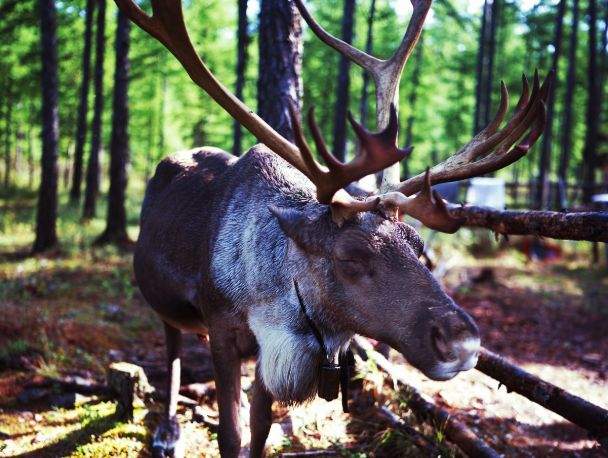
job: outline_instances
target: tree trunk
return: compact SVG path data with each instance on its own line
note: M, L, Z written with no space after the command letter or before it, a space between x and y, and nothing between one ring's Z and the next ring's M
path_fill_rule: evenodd
M490 6L487 0L485 0L481 20L481 24L478 42L477 69L476 70L476 98L474 120L474 132L475 136L482 128L482 109L484 94L484 72L486 56L486 32Z
M4 138L4 162L5 166L4 177L4 189L8 190L10 183L11 171L12 167L11 160L12 136L12 124L13 120L12 117L14 100L13 102L13 81L11 76L9 75L7 79L6 98L6 112Z
M112 131L110 149L110 185L108 197L108 205L106 229L96 242L97 244L112 243L123 245L130 243L127 233L127 225L125 205L125 193L127 182L127 175L126 171L129 154L128 117L128 96L129 60L128 56L130 41L129 35L130 27L130 20L119 10L117 22L115 46L116 58L114 80Z
M496 52L496 37L498 32L501 10L500 0L493 0L491 10L490 27L488 32L487 43L488 50L487 59L486 77L485 92L483 112L483 127L489 123L492 115L492 99L494 80L493 82L494 63Z
M413 145L413 126L415 119L417 96L419 88L420 78L422 67L424 43L424 32L420 36L415 53L415 59L412 80L411 91L408 98L410 114L409 115L406 122L406 126L405 145ZM402 179L406 179L409 175L408 162L406 159L403 163L402 173L403 173Z
M363 126L365 126L367 121L369 104L368 101L368 96L370 76L369 73L363 70L363 77L362 92L360 104L360 121ZM365 50L368 55L372 55L373 45L373 29L376 7L376 0L371 0L369 12L367 19L367 33Z
M288 104L293 102L300 109L302 94L301 69L302 65L302 28L300 15L294 3L286 0L262 0L260 7L259 46L258 108L258 112L261 117L280 134L289 140L293 142L293 134L289 117Z
M42 157L41 161L42 169L37 208L36 229L36 237L33 247L33 253L39 253L54 247L57 243L56 227L57 205L57 162L59 131L58 98L57 57L56 18L55 2L51 0L38 0L40 19L41 52L42 66L41 77L42 99Z
M88 99L90 80L90 71L92 32L92 26L95 7L95 0L87 0L86 9L85 23L84 46L82 62L82 79L80 91L80 98L78 112L77 129L75 150L73 170L72 183L70 194L70 202L75 203L80 202L83 167L84 146L86 141L87 120L88 108Z
M346 158L346 119L349 102L350 76L349 78L350 60L345 56L340 53L338 74L337 91L334 113L333 146L333 153L337 159L344 162ZM352 45L356 3L355 0L343 0L343 9L341 39L345 42Z
M96 205L99 189L99 158L101 150L102 140L103 91L103 70L105 46L105 22L106 0L98 0L98 6L99 6L97 19L95 69L94 82L95 91L94 112L92 125L91 148L87 169L85 197L83 212L83 218L91 218L95 216L96 210Z
M33 99L30 99L29 104L29 117L28 121L27 142L27 146L28 152L27 156L28 168L28 188L31 189L33 188L34 180L34 161L33 138L33 125L35 121L36 117L35 108Z
M576 52L578 40L577 40L579 16L579 0L573 0L573 6L571 28L571 33L569 41L567 78L564 106L563 120L561 128L561 140L562 146L558 171L558 178L562 186L567 189L568 175L568 169L572 145L573 106L575 87L576 89Z
M551 167L552 131L555 103L555 94L558 83L558 68L562 45L563 26L566 1L560 0L557 10L555 25L555 33L553 42L554 50L552 61L552 69L555 73L555 82L552 92L549 96L547 103L546 125L541 146L541 151L539 157L539 170L536 194L536 208L541 209L548 207L549 187L549 175Z
M588 11L589 35L588 42L589 46L588 69L587 73L588 79L588 97L586 115L586 132L584 149L583 154L583 204L589 204L594 191L595 178L597 139L599 130L599 125L600 109L598 97L600 93L597 59L597 15L596 0L589 0Z
M238 19L237 42L236 86L235 89L235 94L238 99L243 100L243 93L246 76L246 70L248 58L248 46L249 42L247 8L247 0L238 0ZM233 145L232 152L235 156L239 156L242 151L242 125L234 119L233 124Z

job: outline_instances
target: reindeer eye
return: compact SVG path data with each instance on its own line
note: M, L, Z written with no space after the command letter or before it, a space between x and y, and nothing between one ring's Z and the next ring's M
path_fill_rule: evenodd
M351 258L341 259L337 258L337 268L340 273L346 277L352 280L356 280L364 276L373 276L373 274L367 263L362 259Z

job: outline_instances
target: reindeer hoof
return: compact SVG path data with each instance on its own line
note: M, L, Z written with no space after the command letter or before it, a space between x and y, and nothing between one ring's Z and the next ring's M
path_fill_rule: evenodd
M162 420L158 426L153 436L152 443L152 454L153 458L164 458L168 457L177 458L181 458L183 455L180 444L180 428L176 416L170 417L172 418Z

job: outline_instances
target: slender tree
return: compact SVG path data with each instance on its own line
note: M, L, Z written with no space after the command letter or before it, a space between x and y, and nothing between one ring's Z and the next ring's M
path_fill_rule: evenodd
M289 103L295 103L299 109L302 96L301 68L302 64L302 28L300 15L294 3L283 0L262 0L260 7L259 34L259 65L258 90L258 112L260 116L282 135L289 140L293 140L293 134L289 117Z
M488 19L490 15L490 10L491 6L488 0L484 0L484 2L481 19L481 23L478 41L477 68L476 69L476 95L474 121L474 134L476 134L482 129L482 107L484 104L483 100L485 96L484 91L484 81L486 54L486 39L488 23Z
M492 113L492 98L494 82L494 64L496 52L496 39L498 32L500 22L501 6L501 0L493 0L491 10L490 25L487 38L487 46L488 50L487 55L487 62L485 72L486 76L483 113L483 127L489 123Z
M362 91L360 103L360 117L362 125L366 125L368 113L368 96L370 77L369 73L363 70L363 78ZM367 20L367 32L365 50L367 54L371 55L373 50L373 27L375 18L376 4L376 0L370 0L370 5Z
M350 61L347 57L341 54L339 62L337 92L334 113L333 146L333 152L337 159L343 161L346 159L346 118L349 102L350 76L349 78ZM350 44L352 43L355 17L356 0L343 0L342 30L341 31L343 41Z
M422 69L424 42L424 32L420 36L415 52L413 73L412 74L412 81L411 90L408 99L409 115L406 122L406 126L405 145L413 145L413 127L415 119L417 96L419 91L420 77ZM402 172L404 180L409 174L408 165L408 161L403 161Z
M83 215L84 218L91 218L95 216L97 199L99 188L99 159L102 143L103 88L103 69L105 49L105 22L106 0L98 0L98 10L96 36L96 48L95 65L94 86L95 90L94 111L92 126L91 147L87 169L85 196Z
M579 0L573 0L572 13L571 28L569 40L567 77L564 104L563 119L561 129L561 151L558 172L558 178L563 188L567 190L568 172L569 162L571 153L572 143L573 109L573 105L576 82L576 53L578 41L579 5Z
M237 53L236 76L235 94L238 99L243 100L243 93L245 84L247 63L248 59L248 46L249 42L248 23L247 10L248 0L238 0L238 16L237 39ZM233 123L233 144L232 153L237 156L241 155L242 149L242 126L235 120Z
M586 131L584 148L583 153L583 203L588 205L594 192L595 182L596 154L600 112L599 97L600 93L597 56L597 9L596 0L589 0L588 9L588 45L589 49L588 56L588 67L587 72L588 82L587 86L588 96L586 115Z
M82 78L80 90L80 96L78 112L76 139L70 199L71 203L78 203L80 200L83 169L84 146L86 141L88 106L88 98L90 82L90 68L92 39L93 19L96 0L87 0L86 7L85 20L84 47L82 61Z
M57 162L59 131L58 98L56 16L54 0L38 0L38 6L40 17L41 58L42 64L41 78L42 98L42 157L41 161L42 169L37 208L36 229L36 236L33 248L34 254L53 248L57 243L56 227L57 205Z
M110 149L110 185L108 197L108 206L105 232L97 239L97 244L112 243L123 245L131 243L127 234L127 224L125 204L125 193L127 182L127 176L126 172L129 154L128 115L129 47L130 20L119 10L116 30L115 49L116 58L115 65L113 103L112 131Z
M13 107L14 103L13 78L8 74L7 81L6 92L5 96L6 102L4 140L4 163L5 167L4 174L4 187L6 191L9 187L11 174L12 164L11 158L12 140Z
M558 76L557 72L562 46L563 26L566 4L566 0L560 0L557 8L555 24L555 32L553 42L552 71L556 72L553 94L550 94L547 104L547 112L546 125L541 146L541 153L539 156L539 170L535 201L537 208L546 208L548 204L549 190L549 174L551 167L552 133L555 104L555 99L554 95L558 80Z

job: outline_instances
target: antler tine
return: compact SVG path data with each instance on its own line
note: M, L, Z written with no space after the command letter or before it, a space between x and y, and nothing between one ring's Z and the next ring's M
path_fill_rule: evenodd
M297 7L305 21L318 38L326 44L345 56L363 68L371 72L384 62L362 51L334 36L327 32L312 16L304 4L302 0L294 0Z
M304 4L302 0L294 0L297 7L305 21L319 39L372 74L376 80L386 76L386 68L393 68L389 73L398 77L401 71L419 38L424 21L431 6L432 0L411 0L414 9L409 23L403 38L398 48L390 58L386 60L379 59L366 53L343 41L327 32L312 16Z
M385 129L377 133L370 132L355 120L349 111L348 118L358 138L361 145L361 152L349 165L353 168L361 167L365 164L373 164L373 167L368 167L368 173L374 173L370 170L379 167L382 169L400 161L408 157L413 150L412 146L401 149L396 146L399 126L395 105L391 103L390 110L389 121Z
M342 164L328 149L322 134L316 122L314 111L314 107L310 107L308 114L308 122L309 128L312 134L317 150L323 159L328 168L333 169L338 169Z
M412 147L401 149L396 146L398 131L398 125L396 109L392 107L389 123L385 129L376 133L369 132L358 123L349 114L349 119L362 145L362 152L350 162L343 163L336 159L327 148L319 128L315 121L313 108L309 110L308 118L309 126L313 136L317 150L324 159L327 169L323 169L314 160L309 146L304 137L298 112L295 107L290 105L290 114L294 130L296 143L300 150L304 161L311 172L310 178L317 188L317 197L320 203L335 203L336 199L332 200L337 191L354 181L383 169L407 157L411 153ZM342 207L346 206L348 199L341 198L339 203ZM361 208L362 203L352 203L352 208Z
M412 15L405 33L399 47L392 56L389 61L399 68L402 69L412 51L419 39L425 19L433 1L431 0L411 0L413 8Z
M323 172L320 168L318 163L314 159L311 149L307 142L303 131L300 117L293 101L288 104L292 127L294 134L294 141L299 149L304 161L311 173L311 181L315 182L321 177Z
M376 207L387 216L395 218L399 218L401 214L406 214L420 221L428 228L448 233L454 233L461 227L465 220L460 218L456 218L451 215L446 204L443 200L439 193L431 188L430 171L428 167L423 177L423 182L422 189L413 197L408 197L400 192L390 192L379 196L379 201Z
M528 98L529 88L526 77L522 78L522 94L512 117L500 131L489 134L495 128L493 125L503 109L503 101L496 119L490 124L491 129L484 129L484 135L479 134L459 151L441 163L431 168L430 177L432 183L436 183L459 180L476 176L498 170L514 162L523 156L540 136L538 130L544 123L544 104L548 97L554 76L554 72L550 72L541 87L537 73L535 73L533 88ZM411 195L423 188L424 175L420 174L405 181L398 185L398 190L406 195ZM520 143L516 144L528 130L529 134Z
M190 39L184 20L181 1L175 0L152 0L152 16L147 15L133 0L115 0L120 10L141 28L157 39L175 56L185 69L193 81L206 92L235 119L271 149L309 177L315 171L309 169L298 148L278 133L219 82L199 57Z

